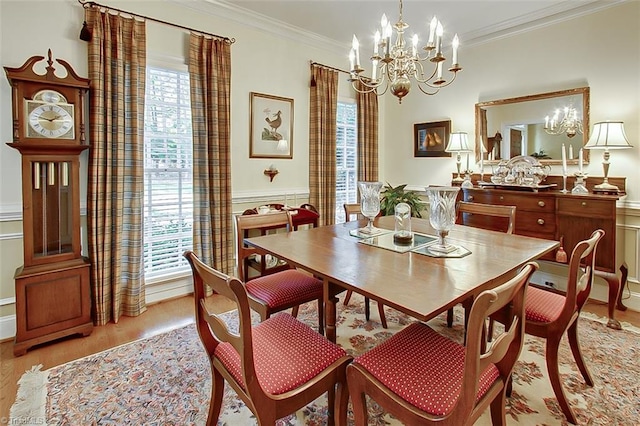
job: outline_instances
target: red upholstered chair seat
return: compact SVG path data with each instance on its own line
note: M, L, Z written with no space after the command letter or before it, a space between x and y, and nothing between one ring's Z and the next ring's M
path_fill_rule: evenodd
M245 285L248 293L252 296L264 302L273 311L278 311L280 307L287 307L298 304L302 300L309 300L318 299L323 297L323 286L321 281L309 275L293 269L259 277L248 281Z
M306 325L298 321L287 313L279 313L255 326L252 331L254 360L257 379L264 391L273 395L279 395L294 389L307 382L340 358L346 355L345 351L340 347L330 342ZM215 355L225 366L239 384L244 388L244 382L242 375L240 356L230 343L220 343L215 350Z
M534 321L548 323L555 321L561 314L566 300L565 296L533 287L531 287L528 291L525 305L526 319L530 321Z
M354 360L354 363L360 364L389 389L408 402L421 410L436 415L445 415L451 412L460 394L463 380L465 356L465 347L439 334L423 323L413 323L378 346ZM500 374L494 364L490 364L481 374L477 399L481 398Z

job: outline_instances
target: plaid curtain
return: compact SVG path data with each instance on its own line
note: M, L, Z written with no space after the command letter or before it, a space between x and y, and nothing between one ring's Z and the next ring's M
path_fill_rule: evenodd
M94 322L100 326L112 320L116 323L121 315L136 316L146 311L142 261L144 141L143 135L146 59L146 31L144 22L101 11L97 8L91 7L85 10L86 20L92 32L92 39L88 46L88 65L91 82L90 99L90 140L88 196L87 202L89 255L91 262L91 278Z
M309 117L309 167L310 203L316 207L320 214L319 225L327 225L335 223L336 163L336 132L337 94L338 72L315 64L311 64L310 110Z
M375 91L371 91L367 93L357 93L358 133L358 180L363 181L378 181L378 97ZM364 85L358 81L358 88L364 90Z
M234 239L232 209L230 141L230 101L231 59L230 44L228 40L219 40L192 33L190 37L189 60L193 138L193 180L194 202L193 249L203 262L226 274L234 274Z

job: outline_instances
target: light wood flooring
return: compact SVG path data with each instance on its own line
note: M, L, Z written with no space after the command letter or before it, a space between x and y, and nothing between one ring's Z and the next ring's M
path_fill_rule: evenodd
M194 322L194 301L190 295L172 300L162 302L149 306L147 312L136 318L122 317L117 324L111 323L105 326L95 327L91 335L87 337L70 337L29 349L27 353L20 357L13 357L13 341L0 342L0 369L1 373L0 386L0 424L7 423L11 405L14 401L17 389L17 382L25 371L38 364L43 364L43 370L126 343L158 334ZM616 319L628 322L640 328L640 313L628 310L624 312L616 310ZM603 302L589 302L584 309L600 316L606 316L607 308ZM221 313L232 308L228 303L219 302L216 307Z

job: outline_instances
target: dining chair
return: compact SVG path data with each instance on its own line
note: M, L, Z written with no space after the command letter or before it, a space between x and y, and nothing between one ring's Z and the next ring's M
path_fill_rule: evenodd
M343 206L345 213L345 221L347 222L351 221L352 216L362 217L360 204L352 204L344 203ZM384 306L381 302L377 301L379 315L383 328L388 328L386 317L384 311ZM370 318L370 299L367 297L365 297L365 318L368 322ZM347 306L354 291L351 290L347 290L343 304Z
M536 262L528 262L517 275L493 289L484 291L474 300L469 317L465 345L451 340L435 331L423 322L414 322L381 344L355 358L347 368L347 378L356 425L363 426L367 424L367 395L385 410L405 424L472 425L489 405L493 424L506 424L505 412L506 394L512 371L522 349L524 340L524 305L529 279L538 266ZM505 308L510 324L496 340L484 351L484 326L486 317Z
M223 401L225 381L229 384L252 412L260 425L275 425L276 420L293 413L328 391L329 423L346 424L348 393L346 382L346 367L352 359L345 351L287 313L281 312L253 326L251 322L250 296L244 284L236 278L228 276L206 265L190 250L183 254L191 266L193 275L196 323L200 339L209 357L213 379L207 425L217 425ZM237 308L238 324L234 326L229 319L207 309L207 289L234 302Z
M457 204L457 217L456 222L463 225L504 232L512 235L515 225L516 206L496 205L459 201ZM447 311L447 326L452 328L454 316L454 310L452 308Z
M286 264L273 268L267 268L267 274L253 278L249 277L246 265L250 256L257 255L262 256L261 264L266 265L266 256L255 248L247 245L244 241L250 231L256 230L263 234L268 231L285 229L289 232L293 230L293 226L291 216L288 211L278 211L266 214L237 215L236 219L238 278L245 283L251 308L258 312L263 320L269 318L273 313L292 308L292 316L297 317L299 305L310 301L317 300L318 308L318 329L320 333L324 334L324 319L323 286L322 281L305 272L299 271Z
M590 238L580 242L574 247L569 262L569 268L566 295L532 286L529 290L526 302L526 314L525 333L546 339L546 362L551 384L561 409L570 423L577 424L577 420L564 391L559 372L559 360L558 355L560 343L566 331L570 348L579 370L588 386L593 386L594 382L588 370L580 349L577 330L579 316L582 308L586 302L590 293L593 280L597 245L604 235L604 230L598 229L591 234ZM491 320L497 320L504 324L504 319L495 314Z

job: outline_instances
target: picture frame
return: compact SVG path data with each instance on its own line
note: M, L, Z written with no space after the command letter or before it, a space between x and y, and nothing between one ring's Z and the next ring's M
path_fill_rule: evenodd
M414 124L414 157L451 157L451 153L445 151L449 139L451 126L451 120L442 121Z
M293 159L293 151L294 99L252 92L250 92L250 158L270 158Z

